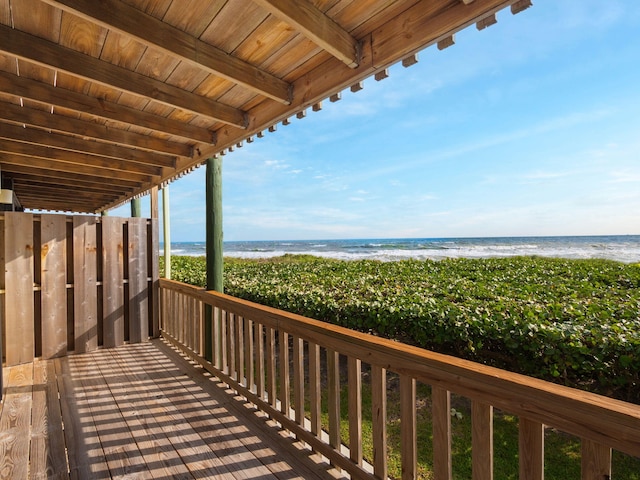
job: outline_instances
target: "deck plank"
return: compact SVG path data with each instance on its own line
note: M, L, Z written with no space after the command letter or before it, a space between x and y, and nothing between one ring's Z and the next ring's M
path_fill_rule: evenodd
M0 405L0 478L23 479L175 479L214 478L223 480L256 479L264 480L331 479L338 475L294 438L237 396L219 381L191 363L160 339L149 342L34 362L6 368L5 396Z
M0 419L0 478L18 480L27 478L28 473L32 398L33 364L29 363L10 368L6 384L6 388L3 403L2 415Z

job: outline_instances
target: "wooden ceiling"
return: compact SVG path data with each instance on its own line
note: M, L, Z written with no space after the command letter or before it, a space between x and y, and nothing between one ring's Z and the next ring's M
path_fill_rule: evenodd
M436 43L440 49L452 44L454 33L475 23L479 30L495 22L495 13L509 5L514 14L531 5L531 0L41 0L0 0L0 169L3 178L12 178L15 192L24 208L99 213L183 175L214 155L227 153L293 117L302 117L307 108L319 108L324 99L336 100L345 88L357 89L366 77L385 78L387 67L397 62L412 63L416 52Z

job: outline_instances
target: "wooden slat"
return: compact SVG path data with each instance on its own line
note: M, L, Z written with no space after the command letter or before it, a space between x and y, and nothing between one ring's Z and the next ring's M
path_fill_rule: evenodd
M74 348L77 353L88 352L96 349L98 342L98 322L97 299L97 256L96 217L90 216L73 216L73 243L74 293Z
M275 332L273 328L268 327L266 331L266 389L269 402L272 407L277 407L276 382L276 372L275 349Z
M265 381L264 340L265 338L263 325L258 322L254 322L255 339L256 373L256 379L255 394L261 399L265 400Z
M433 468L434 480L451 480L452 476L451 435L451 418L450 411L451 407L450 392L439 387L433 386L432 391L433 440Z
M386 373L385 369L376 365L371 365L372 412L373 460L374 473L378 478L387 479L387 436L386 432L387 416Z
M319 436L321 431L321 398L320 353L320 349L319 345L313 342L309 342L308 348L309 352L309 389L310 407L311 431L314 435Z
M9 366L34 361L34 301L33 296L34 274L34 260L33 215L25 213L5 212L5 237L4 246L5 268L5 320L6 364Z
M254 386L255 384L255 366L254 330L253 323L250 319L244 319L244 344L245 348L244 353L245 377L245 384L250 390L255 392Z
M143 42L152 44L168 54L177 56L181 59L208 72L244 86L260 94L286 104L290 101L289 85L285 82L267 72L261 70L252 65L192 36L137 9L117 0L108 0L98 3L88 0L44 0L45 2L94 21L105 27L137 38Z
M473 401L471 414L472 416L472 470L473 480L493 480L493 406L482 402Z
M102 157L107 157L156 166L175 168L176 161L175 157L155 152L143 151L128 147L121 146L108 143L87 141L78 137L45 131L34 128L27 128L20 126L8 124L3 124L0 130L0 138L8 139L41 146L49 146L76 153L86 153Z
M351 68L355 68L359 65L358 57L359 49L357 40L331 19L319 10L308 0L299 0L295 2L291 2L284 0L253 0L258 4L286 22L291 24L318 45L339 59Z
M103 273L102 285L103 293L103 341L105 347L114 347L124 343L124 299L123 276L124 261L123 228L122 219L111 217L102 217Z
M327 361L327 384L328 392L327 396L328 412L328 419L329 445L335 449L339 449L341 444L340 425L341 414L340 403L340 392L341 394L340 382L339 353L330 349L326 349Z
M154 101L201 115L242 128L246 127L246 114L242 111L201 96L180 89L146 76L67 48L62 47L54 43L5 26L0 25L0 50L28 61L65 72L92 81L145 97L152 96Z
M348 399L349 437L349 445L350 459L355 463L361 467L363 459L362 438L362 372L360 359L350 356L348 358L348 388L349 395Z
M92 154L88 154L31 144L4 139L0 139L0 152L17 155L55 160L60 160L66 163L74 164L87 165L91 167L100 167L105 169L139 173L149 175L160 175L162 171L161 167L152 165L147 165L133 161L110 158Z
M612 456L612 452L611 448L589 440L582 439L581 450L581 480L597 480L610 479L612 472L611 464Z
M128 131L97 123L62 115L56 112L52 113L36 109L4 102L0 102L0 120L35 126L53 131L73 134L106 142L125 145L147 150L188 157L192 156L192 150L191 146L175 142L167 141L150 136Z
M129 341L135 343L149 340L149 298L147 265L148 267L147 236L147 220L143 218L130 218L127 223L128 229L128 268L129 276L128 280L129 304Z
M417 477L417 422L416 399L416 380L406 375L400 375L400 394L401 450L402 454L401 463L401 475L403 480L415 480Z
M279 384L280 388L279 392L280 402L280 410L287 416L289 416L291 403L290 398L291 391L290 388L290 366L289 361L290 357L289 352L289 336L283 329L278 330L279 343L278 348Z
M53 215L43 214L40 221L41 229L41 295L42 335L42 355L45 359L67 355L67 293L66 289L67 277L66 268L67 264L66 255L67 251L66 226L66 217L62 215Z
M295 420L300 425L304 425L305 414L304 397L304 359L303 355L304 351L303 341L300 337L294 336L293 339L293 390L294 398Z
M520 417L519 426L519 464L520 480L544 480L544 425L538 422L530 420L524 417Z
M15 75L7 72L0 72L0 91L9 92L13 95L62 108L96 116L105 119L113 120L127 124L140 126L157 132L161 132L187 139L195 140L209 144L214 143L214 134L207 129L191 125L169 118L143 111L103 99L69 90ZM189 147L175 143L174 147L184 147L173 153L184 156L190 156ZM0 115L4 118L5 113Z
M63 433L62 417L56 382L54 362L36 362L34 366L34 377L33 402L31 420L31 438L29 470L31 478L38 478L61 479L68 478L68 470Z
M29 442L32 408L32 397L33 365L29 363L11 368L8 380L6 378L7 390L3 400L2 414L0 418L0 461L0 476L7 479L27 479L30 449Z

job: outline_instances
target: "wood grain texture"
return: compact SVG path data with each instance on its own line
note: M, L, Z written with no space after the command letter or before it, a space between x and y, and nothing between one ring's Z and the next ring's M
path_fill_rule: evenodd
M612 472L612 453L611 448L583 438L581 448L581 480L606 480L611 478Z
M362 437L362 373L361 360L354 357L348 356L348 390L349 394L348 399L349 437L349 445L350 459L358 465L362 465L363 460Z
M472 470L473 480L493 480L493 447L494 443L493 438L493 406L477 401L473 401L471 414L472 416Z
M129 303L129 341L135 343L149 340L149 305L148 274L147 269L148 265L147 218L131 218L127 221L128 235L128 270L129 276L128 281Z
M519 470L520 474L519 478L522 480L544 480L544 424L521 417L519 424Z
M328 416L328 423L329 443L334 449L338 449L341 443L340 426L341 413L340 396L341 389L340 384L340 377L339 352L327 348L326 352L327 364L327 394Z
M123 224L122 219L111 217L102 217L102 240L103 250L102 254L103 264L102 268L103 274L102 288L103 294L103 341L105 347L115 347L124 343L124 290L123 286L124 274L124 259Z
M400 395L401 449L401 476L403 480L415 480L417 477L417 423L416 400L416 380L403 374L400 378Z
M451 396L450 392L435 385L432 389L432 406L433 428L433 472L435 480L451 480L452 476L451 432Z
M46 359L67 354L67 292L66 288L67 278L66 266L67 262L66 255L67 251L66 224L66 217L62 215L55 215L43 214L40 219L41 235L41 303L42 329L42 356Z
M386 370L380 366L372 365L371 370L372 411L372 422L373 458L374 474L379 478L387 478L387 435L386 431L387 417Z
M34 260L33 215L27 213L5 212L5 232L4 247L5 269L5 304L6 364L10 366L33 361L35 352L34 303L33 287L34 283Z

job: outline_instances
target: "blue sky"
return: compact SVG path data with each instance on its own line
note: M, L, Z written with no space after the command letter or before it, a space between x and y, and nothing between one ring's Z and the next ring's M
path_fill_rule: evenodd
M433 46L419 53L419 63L409 68L393 65L389 78L379 82L369 78L359 93L343 92L342 100L292 122L223 157L224 240L247 240L619 234L640 234L640 2L607 0L534 0L533 7L513 17L508 9L498 13L498 23L480 32L472 27L456 34L456 44L441 52ZM204 167L170 185L172 241L196 241L205 239ZM110 214L128 216L129 207L121 207ZM143 200L143 213L148 212L148 201Z

